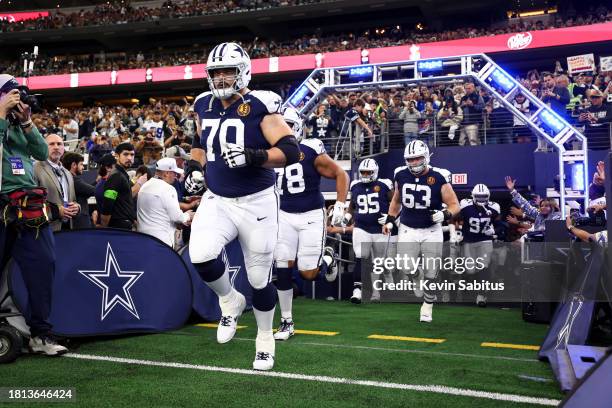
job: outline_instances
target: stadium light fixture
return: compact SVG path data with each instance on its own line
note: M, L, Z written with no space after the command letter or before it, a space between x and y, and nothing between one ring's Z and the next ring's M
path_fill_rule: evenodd
M494 69L490 76L492 83L502 89L505 93L509 93L517 84L516 81L499 69Z
M566 125L562 119L558 116L554 112L547 108L546 108L541 111L541 113L537 116L541 123L551 130L556 134L558 133L566 127Z

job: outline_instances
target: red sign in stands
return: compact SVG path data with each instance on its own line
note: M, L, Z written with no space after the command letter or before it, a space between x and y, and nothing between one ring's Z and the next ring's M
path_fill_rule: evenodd
M0 21L5 20L11 23L28 20L41 18L50 16L48 11L38 11L36 12L27 12L5 13L0 13Z
M612 22L584 26L506 34L484 37L369 49L369 59L371 63L391 62L414 59L426 59L461 55L499 52L605 41L612 41ZM113 74L109 71L102 72L30 77L27 84L31 89L36 90L92 86L100 86L200 79L205 77L204 64L196 65L152 68L148 75L146 69L120 70ZM273 72L304 71L316 69L315 53L302 55L280 57L271 70L270 58L256 59L252 61L252 71L254 75ZM361 50L352 50L327 53L323 54L321 67L330 67L356 65L361 64ZM24 82L23 78L19 78L20 84Z

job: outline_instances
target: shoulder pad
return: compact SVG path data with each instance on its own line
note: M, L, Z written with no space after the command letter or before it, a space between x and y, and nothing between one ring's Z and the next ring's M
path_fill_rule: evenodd
M352 180L350 184L349 189L350 190L355 186L360 183L360 180L356 179L358 180Z
M208 91L202 93L197 96L193 103L193 107L195 110L196 104L199 102L197 101L201 101L200 103L204 102L208 96L212 96L212 92Z
M394 171L394 177L398 175L397 174L403 170L404 170L408 167L406 166L401 166L397 168Z
M449 183L451 182L451 174L448 170L441 168L435 167L431 167L432 170L438 173L443 176L445 180Z
M385 178L377 180L379 181L383 184L389 188L389 190L393 191L393 182L389 179L388 179Z
M307 139L302 139L300 143L314 150L317 155L323 154L327 153L326 152L324 145L322 141L316 138L309 138Z
M257 90L255 91L251 91L248 95L257 99L266 107L268 113L280 113L280 109L282 104L282 100L280 96L272 91L267 91Z
M460 203L460 208L463 209L473 204L472 199L469 199L465 198L467 199L462 199Z
M499 214L501 214L501 210L500 205L496 202L489 201L489 207L494 210Z

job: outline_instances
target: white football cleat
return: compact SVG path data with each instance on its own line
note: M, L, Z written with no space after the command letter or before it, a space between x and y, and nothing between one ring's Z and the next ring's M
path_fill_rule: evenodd
M236 332L238 320L246 306L246 301L244 296L239 292L234 289L231 289L235 292L229 301L225 301L221 300L220 303L222 314L217 330L217 342L221 344L229 342L234 336Z
M428 323L432 321L432 317L433 303L431 303L423 302L423 303L420 309L420 322L426 322Z
M253 362L253 369L260 371L267 371L272 369L274 365L275 343L275 339L271 332L266 333L262 334L263 333L258 332L256 339L256 354L255 358Z
M67 348L57 343L53 338L46 336L39 336L33 337L29 340L29 349L34 353L44 354L48 356L58 356L66 353L68 350Z
M277 331L274 335L275 340L283 341L287 340L294 335L294 324L292 320L288 319L281 319L280 325Z
M338 272L338 270L334 251L332 247L328 246L324 248L324 252L323 261L327 263L328 267L325 274L325 278L327 282L332 282L336 280Z
M356 288L353 289L353 293L350 299L351 302L355 304L360 304L362 299L362 293L361 288L356 287Z
M380 302L381 297L380 295L380 291L373 289L370 299L370 302Z

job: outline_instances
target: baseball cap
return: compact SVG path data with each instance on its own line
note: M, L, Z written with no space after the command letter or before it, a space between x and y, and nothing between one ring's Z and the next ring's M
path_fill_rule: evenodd
M0 74L0 93L6 93L12 91L10 90L16 89L19 87L19 83L17 81L12 75L6 74Z
M157 161L156 166L156 170L163 171L170 171L174 172L178 174L183 174L183 170L177 167L176 160L173 158L166 157L161 159Z
M166 149L165 153L165 157L168 158L181 158L186 160L190 160L190 155L186 153L184 149L177 145L170 147Z
M600 90L596 89L592 89L589 95L591 97L603 97L603 93Z

